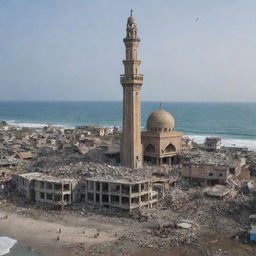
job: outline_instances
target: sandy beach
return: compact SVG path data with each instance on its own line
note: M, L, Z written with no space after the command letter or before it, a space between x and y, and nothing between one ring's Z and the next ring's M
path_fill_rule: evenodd
M75 247L76 244L86 243L88 245L94 245L100 243L108 242L117 239L117 234L121 234L125 228L117 225L104 224L99 222L98 224L86 218L79 218L72 216L65 216L64 221L54 223L43 220L37 220L33 218L22 216L14 213L10 213L0 210L0 231L24 243L29 246L45 253L49 252L52 255L70 255ZM4 217L8 215L8 218ZM61 230L61 233L58 231Z
M4 209L0 209L0 231L17 240L24 246L32 248L36 251L45 256L84 256L99 255L110 256L121 255L125 256L129 255L136 256L163 255L176 256L221 255L228 255L238 256L242 255L255 256L255 246L247 244L231 239L231 234L207 233L202 233L195 242L171 248L156 248L149 246L153 241L151 235L146 247L143 243L140 247L132 238L140 240L140 236L145 236L150 230L146 229L147 223L140 223L130 218L111 216L105 216L96 212L86 214L69 211L45 211L33 209L16 207L10 205ZM218 254L210 254L215 252ZM58 230L61 229L61 234Z

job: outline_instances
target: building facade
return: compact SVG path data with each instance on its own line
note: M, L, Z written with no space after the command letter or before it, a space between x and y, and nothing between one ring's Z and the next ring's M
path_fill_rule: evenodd
M206 150L211 151L217 151L221 149L221 138L219 137L206 137L204 144Z
M14 176L14 181L16 185L16 192L21 196L27 199L28 202L33 201L39 203L43 206L49 207L56 209L63 208L66 206L78 203L82 203L87 205L121 209L131 211L135 209L144 207L151 208L158 205L159 196L160 194L162 198L165 191L169 189L170 183L169 179L158 178L135 181L133 181L114 179L109 180L101 177L88 178L80 182L74 179L62 179L51 176L48 176L38 172L31 173L25 173Z
M21 196L25 197L29 201L33 201L38 202L45 205L51 206L54 208L63 207L67 205L71 205L73 201L75 188L77 184L76 180L72 179L59 179L51 176L47 176L37 172L33 172L31 173L19 174L14 177L14 182L16 183L16 187L17 193Z
M170 113L162 109L159 109L151 114L148 118L147 123L147 131L142 132L142 139L144 159L147 161L157 165L165 164L172 165L178 163L178 157L181 151L181 143L182 133L180 132L174 131L175 124L174 119Z
M90 178L86 180L85 189L85 202L92 205L97 206L113 207L131 211L132 210L137 208L146 207L150 208L158 205L158 192L152 190L152 184L151 180L143 180L135 182L131 182L123 180L113 180L109 181L104 179L94 178Z
M141 137L141 99L140 101L141 93L141 88L143 81L143 76L140 72L140 67L141 61L137 57L138 49L140 41L137 35L137 25L131 10L131 14L127 21L126 36L123 40L125 45L126 51L126 58L123 62L124 66L124 75L121 75L120 81L122 85L123 89L123 134L121 144L121 164L128 167L133 168L138 168L142 166L143 162L142 150Z

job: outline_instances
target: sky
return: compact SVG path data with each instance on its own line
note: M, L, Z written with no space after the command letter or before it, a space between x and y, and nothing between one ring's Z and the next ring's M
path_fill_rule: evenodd
M132 8L133 14L137 21L138 34L141 39L138 58L142 60L141 71L144 76L144 82L142 88L142 101L171 101L256 102L256 0L129 0L0 0L0 100L122 100L122 87L119 80L123 70L122 60L125 54L123 41L127 19Z

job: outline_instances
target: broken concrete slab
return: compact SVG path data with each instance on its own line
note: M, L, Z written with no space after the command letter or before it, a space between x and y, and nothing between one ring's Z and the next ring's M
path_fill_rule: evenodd
M187 223L183 222L179 223L177 225L178 228L188 229L192 227L192 224Z
M231 192L232 190L229 188L225 186L221 185L216 185L207 191L207 195L214 197L218 197L221 198L225 196Z

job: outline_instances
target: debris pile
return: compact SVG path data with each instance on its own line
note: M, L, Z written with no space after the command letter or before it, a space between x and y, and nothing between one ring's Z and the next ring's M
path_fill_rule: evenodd
M179 210L183 208L188 202L190 199L189 194L182 190L178 188L176 188L174 189L169 191L166 195L163 201L163 206L169 208L171 208L175 210Z

